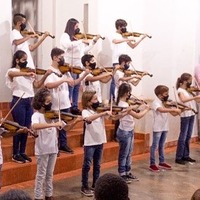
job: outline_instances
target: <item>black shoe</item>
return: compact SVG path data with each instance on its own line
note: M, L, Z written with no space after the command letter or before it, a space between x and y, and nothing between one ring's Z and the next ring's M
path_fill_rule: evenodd
M175 162L175 163L179 164L184 165L186 164L184 160L180 159L176 159Z
M90 187L82 187L81 189L81 193L88 197L93 197L94 196L94 192L90 189L88 188Z
M82 114L81 110L80 110L77 108L72 108L71 111L72 114L77 115L81 115Z
M130 184L132 182L130 178L129 178L125 175L120 176L122 177L127 184Z
M26 163L26 161L20 154L18 155L13 155L12 160L18 163Z
M197 161L189 157L185 158L183 158L181 159L187 162L195 162Z
M59 150L64 152L73 154L74 152L72 149L67 146L63 146L65 147L60 147Z
M136 176L131 173L130 173L126 175L129 179L131 179L135 181L139 181L139 180Z
M32 159L25 154L20 154L25 160L27 162L32 162Z

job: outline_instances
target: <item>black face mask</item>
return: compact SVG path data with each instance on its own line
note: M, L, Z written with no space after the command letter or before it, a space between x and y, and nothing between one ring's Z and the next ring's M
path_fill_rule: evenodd
M26 61L24 62L19 62L18 64L20 68L26 68L28 62Z
M127 31L126 27L122 27L121 30L122 33L128 32Z
M77 27L74 31L74 33L75 35L79 33L80 33L80 29L78 28Z
M59 66L63 66L65 63L65 61L63 57L61 57L59 62L58 63Z
M187 88L190 88L192 83L188 82L187 83Z
M98 100L97 102L93 103L92 103L91 107L95 110L99 107L100 104Z
M162 101L164 101L164 102L168 100L169 96L168 94L167 96L163 96Z
M22 31L25 30L26 26L25 22L24 24L23 22L20 26L20 30Z
M89 67L92 69L95 69L96 65L96 62L92 62L94 63L90 63Z
M126 64L124 66L124 70L128 70L129 66L130 65Z
M43 104L43 109L44 107L45 111L50 111L52 106L52 105L51 101L49 104Z

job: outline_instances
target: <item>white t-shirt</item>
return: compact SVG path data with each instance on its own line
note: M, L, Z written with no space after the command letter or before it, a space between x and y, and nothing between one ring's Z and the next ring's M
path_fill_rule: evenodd
M187 102L183 103L183 101L182 103L179 97L179 102L180 102L185 105L195 110L196 112L197 108L196 103L194 100ZM177 92L179 93L177 94L182 93L183 93L183 95L187 98L193 97L192 94L191 94L184 89L182 88L178 88ZM195 115L193 111L191 110L185 110L185 111L181 113L181 117L187 117Z
M69 97L69 91L68 84L65 82L64 82L56 88L50 89L49 88L52 98L52 109L55 110L59 110L59 98L60 100L60 109L67 109L71 107L71 105ZM66 77L70 77L72 76L68 73L63 74L63 76L62 77L58 77L56 74L52 73L46 78L46 79L44 83L45 86L48 83L50 83L58 81L62 79L66 76ZM49 70L50 69L55 72L59 74L61 73L59 69L55 69L54 67L50 66Z
M119 127L121 130L128 131L132 131L134 128L135 124L134 119L131 115L128 114L119 120L120 122ZM119 102L118 106L126 108L130 106L129 105L128 103L123 101L119 101Z
M124 82L120 80L120 79L124 77L124 73L120 70L117 70L115 74L114 73L115 86L116 84L115 91L115 96L116 98L118 94L118 90L119 86Z
M112 63L119 63L118 58L119 60L119 56L123 54L127 54L127 43L125 42L121 42L123 43L116 44L112 43ZM112 41L113 39L120 40L118 39L123 39L122 35L119 33L115 32L114 36L113 34L113 38Z
M7 72L5 78L6 76L6 84L8 88L12 90L12 95L14 96L21 97L23 93L25 93L22 98L26 98L33 97L34 95L33 83L35 79L35 78L28 76L18 76L13 78L13 81L11 81L9 75L7 74L11 71L15 71L20 72L20 69L14 68L10 68Z
M102 101L101 86L101 85L100 81L96 81L92 82L88 81L85 81L86 78L90 76L90 77L94 77L93 76L92 74L88 74L82 81L83 85L82 83L83 87L83 91L96 91L97 97L99 102L101 103Z
M39 135L38 136L35 140L35 155L42 155L54 153L58 153L58 142L57 129L54 127L50 127L52 128L47 128L38 130L35 132ZM45 119L44 114L40 113L37 111L32 115L31 122L32 120L32 125L34 124L43 123L47 123Z
M65 62L70 64L74 66L77 66L82 67L81 58L83 55L88 53L88 51L90 51L93 46L92 40L89 45L84 44L82 41L83 40L79 40L71 41L69 35L67 33L63 33L61 36L60 41L61 50L62 48L65 52L64 59L65 57Z
M84 146L89 146L102 144L107 142L105 128L104 120L103 117L96 118L98 119L93 120L91 124L87 124L86 122L86 126L84 140ZM96 114L96 112L92 110L88 109L83 109L82 113L82 117L85 118L90 116Z
M13 29L11 33L10 38L12 47L12 51L13 55L16 51L20 50L24 51L27 55L27 67L35 69L35 67L31 53L29 49L29 43L26 41L21 44L16 46L16 45L13 44L13 41L16 40L22 39L23 37L19 31L15 29Z
M153 130L154 132L167 131L169 130L168 123L168 113L163 113L158 111L157 109L160 107L164 107L161 100L160 99L156 97L156 98L152 103L153 119Z

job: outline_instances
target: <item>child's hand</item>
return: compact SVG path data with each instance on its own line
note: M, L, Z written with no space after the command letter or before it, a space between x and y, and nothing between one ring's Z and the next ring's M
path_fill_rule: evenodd
M26 76L28 76L34 78L36 77L36 73L32 72L26 72Z
M85 69L85 73L86 75L90 73L91 72L90 69Z
M64 81L68 83L70 86L74 86L74 79L70 77L71 78L65 78L65 80Z

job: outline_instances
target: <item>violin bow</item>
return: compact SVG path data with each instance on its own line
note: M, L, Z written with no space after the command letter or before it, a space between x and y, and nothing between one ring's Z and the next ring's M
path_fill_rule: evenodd
M113 100L112 95L111 93L110 100L110 111L112 114L112 110Z
M108 72L108 70L103 66L105 65L101 65L103 64L94 56L94 57L97 62L97 64L98 62L100 66L107 74Z
M175 101L177 109L178 107L178 103L175 90L175 87L173 85L173 90Z
M197 88L200 89L199 83L198 82L196 78L194 77L193 76L196 86L197 84Z
M36 35L37 35L38 38L40 36L37 34L36 33L29 21L27 21L28 24L32 32Z

